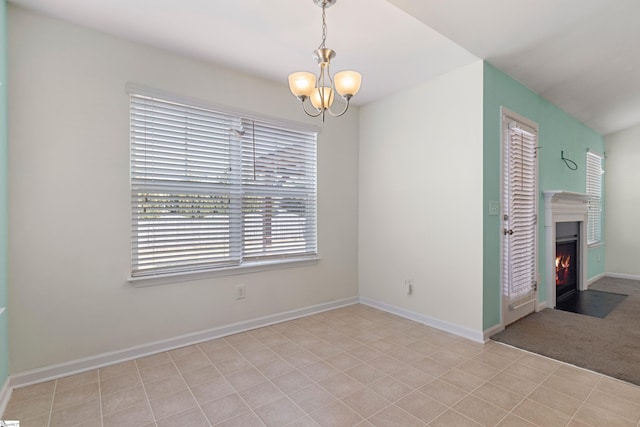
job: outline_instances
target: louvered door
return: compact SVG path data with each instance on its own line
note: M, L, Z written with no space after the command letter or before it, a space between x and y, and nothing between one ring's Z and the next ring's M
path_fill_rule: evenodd
M504 115L503 120L503 230L503 323L507 325L534 311L537 294L537 141L537 130L536 125L514 115Z

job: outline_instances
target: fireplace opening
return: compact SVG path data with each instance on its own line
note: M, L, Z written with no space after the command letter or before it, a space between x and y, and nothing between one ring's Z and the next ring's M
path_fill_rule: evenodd
M556 300L568 296L578 290L578 282L579 260L578 252L579 234L579 223L557 223L555 270L556 288Z

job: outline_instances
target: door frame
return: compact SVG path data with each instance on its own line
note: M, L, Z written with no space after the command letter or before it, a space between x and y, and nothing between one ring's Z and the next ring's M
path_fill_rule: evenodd
M509 117L526 125L536 130L537 134L537 151L540 145L539 124L501 105L500 112L500 182L499 187L501 204L499 223L500 255L500 312L501 325L503 328L507 326L508 303L504 296L504 268L505 240L503 236L504 224L505 206L503 197L504 193L504 176L505 172L504 167L505 145L504 118ZM539 178L539 159L537 158L535 174L536 221L535 234L535 277L537 284L533 301L526 305L531 305L530 310L525 315L535 312L540 310L539 296L540 292L540 250L539 246L540 230L540 209Z

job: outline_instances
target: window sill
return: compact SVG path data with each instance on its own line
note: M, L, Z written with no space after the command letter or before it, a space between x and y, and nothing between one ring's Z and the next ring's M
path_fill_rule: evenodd
M302 258L296 259L261 262L249 263L241 266L237 266L207 270L181 273L160 275L148 277L130 277L126 280L134 287L144 287L205 279L210 278L247 274L259 272L289 268L295 268L318 264L319 258Z

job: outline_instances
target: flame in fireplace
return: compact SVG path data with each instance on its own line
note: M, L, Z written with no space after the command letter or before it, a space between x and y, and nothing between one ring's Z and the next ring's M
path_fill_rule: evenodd
M556 286L567 284L566 283L569 278L568 270L571 265L571 256L568 254L561 254L556 257L555 263L556 265Z

